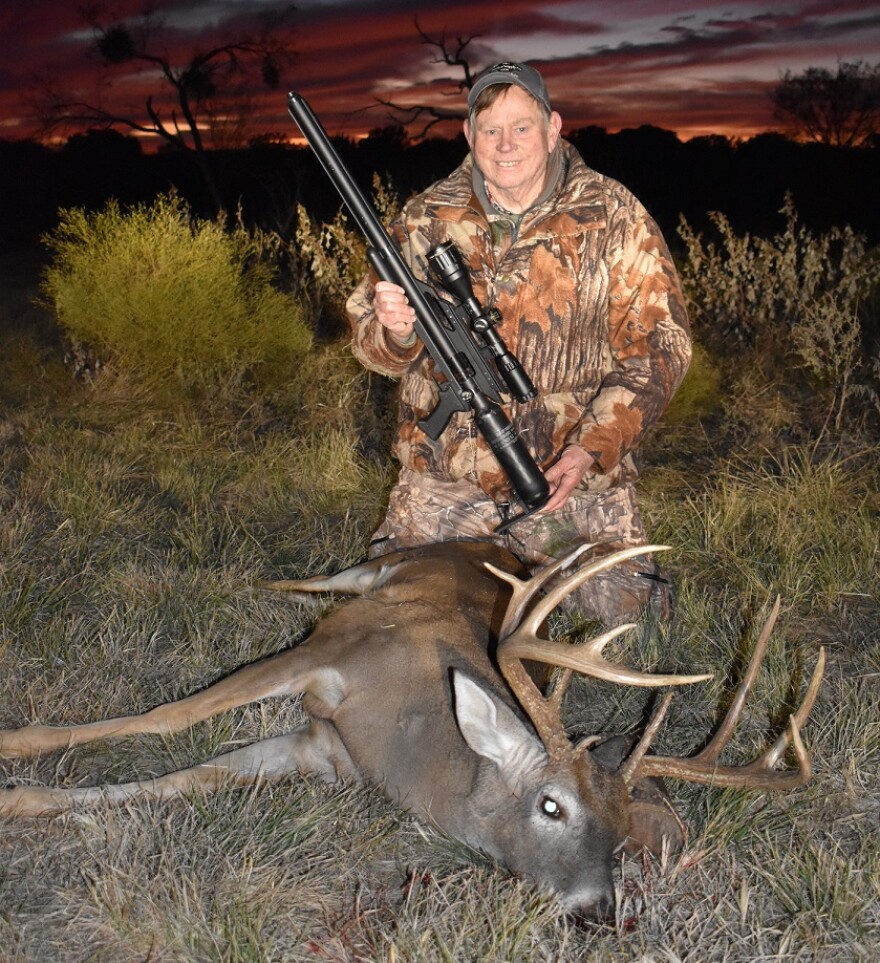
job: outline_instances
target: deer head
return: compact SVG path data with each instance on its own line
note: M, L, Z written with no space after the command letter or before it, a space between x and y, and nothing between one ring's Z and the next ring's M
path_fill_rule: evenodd
M735 767L719 765L718 758L732 736L761 665L779 610L779 598L762 630L746 672L724 720L708 745L691 759L656 756L647 754L672 701L672 693L665 695L637 745L613 772L608 770L590 751L595 737L572 744L560 719L563 697L573 672L620 684L653 687L673 687L707 681L712 675L667 675L647 674L608 662L601 654L608 643L635 626L622 624L578 646L543 639L538 636L541 625L562 599L590 578L630 557L665 550L665 545L625 549L590 562L560 580L534 604L536 597L590 546L585 546L527 580L487 564L488 569L511 586L513 595L504 620L496 656L501 671L533 725L541 745L522 731L506 737L504 755L498 751L497 740L492 740L497 764L516 773L539 770L543 777L537 790L531 779L533 819L557 826L556 835L590 836L590 843L572 847L582 861L589 852L595 871L585 884L582 864L575 873L563 857L557 859L558 872L550 885L574 908L608 909L612 899L611 855L629 842L659 850L664 836L681 838L683 827L664 794L647 785L660 777L731 787L786 790L805 784L811 777L810 760L799 734L815 702L825 667L822 649L802 704L790 718L786 730L766 752L749 764ZM474 750L486 754L493 750L480 745L480 734L514 729L508 720L503 726L487 706L479 727L458 713L463 733ZM523 663L529 661L562 668L548 694L542 693ZM794 771L773 771L791 745L798 763ZM464 702L463 684L458 685L459 702ZM573 878L580 878L580 886L572 889ZM545 863L544 877L552 876Z

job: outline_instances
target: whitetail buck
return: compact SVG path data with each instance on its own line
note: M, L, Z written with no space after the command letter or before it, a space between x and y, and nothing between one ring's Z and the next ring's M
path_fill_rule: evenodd
M615 853L631 838L657 846L661 835L679 835L681 826L650 778L662 776L713 784L781 789L800 785L810 778L810 763L798 733L815 700L822 673L821 658L803 703L778 741L758 760L740 769L718 765L718 756L731 735L765 651L775 613L762 632L749 668L720 730L704 750L689 760L647 754L669 696L628 758L569 742L560 720L561 698L572 671L632 686L671 686L703 680L710 676L648 675L609 663L601 656L604 645L629 627L623 626L579 646L541 639L537 634L553 607L585 580L629 557L659 550L658 546L627 549L590 562L564 576L566 562L553 564L526 581L514 557L492 545L459 541L388 555L329 577L274 583L272 587L304 592L337 592L357 596L326 616L304 644L241 669L199 693L138 715L68 727L31 726L0 734L0 757L32 756L98 739L141 733L172 733L226 710L261 699L303 693L311 722L292 732L231 751L208 762L158 778L118 785L75 789L16 787L0 791L0 815L27 816L55 813L81 804L123 801L139 795L163 800L191 790L286 777L297 771L367 781L460 840L555 892L569 911L589 912L613 906L612 866ZM550 694L545 696L526 670L524 661L563 668ZM798 761L796 770L772 771L791 743Z

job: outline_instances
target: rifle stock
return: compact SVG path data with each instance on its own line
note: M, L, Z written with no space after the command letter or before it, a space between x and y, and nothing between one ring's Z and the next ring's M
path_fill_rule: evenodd
M492 312L484 312L474 298L455 286L449 293L459 301L455 306L437 295L432 287L414 276L376 214L353 179L304 97L292 91L287 97L290 114L344 202L358 228L368 241L368 259L379 277L402 287L416 315L415 330L442 378L437 380L440 400L434 410L419 424L432 439L439 437L454 412L472 410L476 424L508 478L515 494L525 511L503 522L497 532L543 507L550 495L546 479L501 406L501 396L511 389L520 402L536 396L534 387L494 330ZM428 252L455 274L456 285L462 280L447 257L449 244Z

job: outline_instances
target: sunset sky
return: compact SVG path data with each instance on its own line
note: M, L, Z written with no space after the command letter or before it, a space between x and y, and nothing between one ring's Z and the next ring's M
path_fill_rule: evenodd
M281 90L254 92L248 131L295 133L285 107L285 90L297 89L307 97L329 131L355 135L390 122L386 109L376 104L376 98L459 107L454 91L461 74L431 62L437 51L421 43L414 22L431 36L474 38L467 49L472 66L481 67L500 60L527 60L542 70L566 130L593 124L612 130L650 124L676 131L682 139L710 133L747 137L776 127L767 94L786 69L797 73L810 65L836 69L838 61L880 61L880 4L866 0L709 0L699 4L682 0L460 0L409 2L403 0L298 0L288 38L298 58L282 77ZM0 138L17 139L32 136L35 128L29 105L36 90L48 80L73 97L142 112L146 93L159 89L153 77L115 72L113 86L98 91L100 72L92 51L94 37L71 0L2 0L0 7ZM182 65L195 50L242 32L255 13L280 6L263 0L154 0L152 6L164 16L164 48ZM145 0L111 0L104 9L115 20L140 13ZM456 133L449 125L437 133Z

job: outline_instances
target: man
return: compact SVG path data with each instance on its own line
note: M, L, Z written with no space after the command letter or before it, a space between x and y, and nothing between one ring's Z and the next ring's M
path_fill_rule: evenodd
M541 74L526 64L501 63L480 74L470 93L464 131L471 153L456 171L407 203L393 230L405 259L418 277L427 277L426 251L451 239L467 261L478 301L501 311L498 332L535 383L539 397L526 403L511 402L504 408L546 475L552 495L542 511L514 524L503 538L493 531L507 514L510 491L505 477L468 412L456 414L435 442L417 424L435 406L438 395L430 362L413 330L414 314L402 289L368 274L347 303L355 353L365 366L400 380L400 422L393 449L402 467L385 519L370 548L373 555L425 543L460 538L500 540L532 568L585 542L600 543L605 551L646 542L633 488L637 474L634 453L646 430L659 418L683 377L690 358L689 329L676 271L660 230L638 201L622 185L589 169L575 149L560 137L562 118L552 109ZM589 582L572 600L584 614L610 625L636 617L653 595L663 613L665 583L650 560L639 558Z

